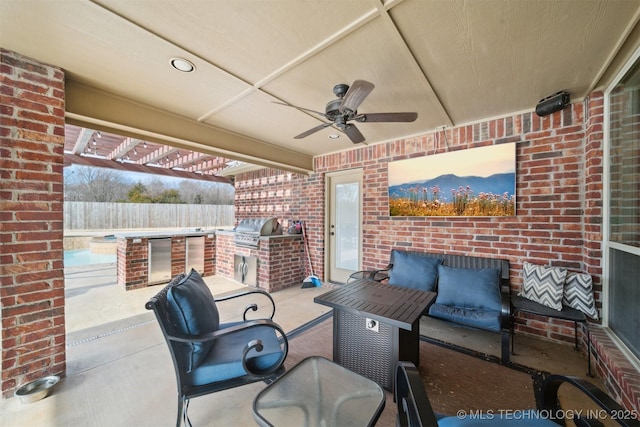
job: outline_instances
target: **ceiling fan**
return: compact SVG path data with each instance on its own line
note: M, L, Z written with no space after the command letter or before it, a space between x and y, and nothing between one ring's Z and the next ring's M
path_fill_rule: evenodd
M278 104L292 107L302 111L310 112L321 116L330 121L321 124L294 137L296 139L301 139L330 126L335 126L344 132L354 144L360 143L366 140L355 124L349 122L353 121L362 123L371 122L412 122L416 120L417 116L416 112L373 113L363 114L358 114L357 109L374 88L374 84L363 80L355 80L351 86L344 84L338 84L334 86L333 91L337 98L326 104L325 113L280 102L274 102Z

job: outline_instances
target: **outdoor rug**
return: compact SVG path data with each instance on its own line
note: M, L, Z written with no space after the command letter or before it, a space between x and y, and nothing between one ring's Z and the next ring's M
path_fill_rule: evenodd
M543 374L514 364L510 367L500 365L494 357L471 352L458 348L452 348L441 343L429 342L426 337L420 341L420 373L434 411L442 414L455 415L461 411L498 411L514 409L536 408L535 389ZM333 334L332 317L326 315L294 331L289 336L289 354L285 363L288 370L307 356L318 355L332 360L332 338ZM392 394L388 392L385 407L377 425L382 427L396 425L396 409Z

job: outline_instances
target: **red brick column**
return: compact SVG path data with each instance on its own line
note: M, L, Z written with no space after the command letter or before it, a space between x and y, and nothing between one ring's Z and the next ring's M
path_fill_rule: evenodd
M233 235L230 233L221 234L221 233L216 235L215 257L216 273L217 274L223 277L233 279L234 277L234 255L237 253L249 256L250 254L248 249L245 249L246 253L242 252L236 252Z
M204 269L203 276L211 276L216 274L216 241L215 234L205 235L204 261Z
M603 256L602 241L603 237L602 222L603 212L604 160L604 132L603 128L604 116L604 94L599 91L591 94L585 102L586 110L584 156L584 211L583 215L584 235L583 257L584 271L592 275L595 296L599 306L603 303L602 292L602 264ZM583 340L586 338L583 333Z
M34 379L51 374L64 375L66 370L65 353L65 338L63 252L63 183L64 111L64 74L61 69L43 64L10 51L0 49L0 301L2 364L1 388L3 397L8 397L18 387Z
M119 237L117 249L117 285L126 291L141 288L148 286L148 239L144 239L140 238L136 239Z
M184 272L186 267L186 236L173 236L171 242L171 276L174 277Z
M261 242L258 275L258 286L270 292L275 292L293 286L300 285L304 278L304 273L306 264L304 256L304 251L302 241L302 237L272 238Z

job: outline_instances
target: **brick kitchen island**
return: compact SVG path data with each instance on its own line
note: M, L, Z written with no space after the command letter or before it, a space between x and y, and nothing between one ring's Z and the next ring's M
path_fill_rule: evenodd
M167 283L170 278L185 271L187 267L187 238L202 238L204 242L203 264L201 274L206 277L215 274L216 269L215 262L215 231L207 231L165 231L116 234L117 242L117 284L126 290L136 289L156 284ZM154 280L150 278L149 270L150 264L150 245L163 240L170 248L170 258L167 266L167 280L161 279Z
M234 233L230 231L217 231L216 236L216 274L233 280L236 275L237 256L255 259L257 271L256 272L257 282L246 284L271 292L301 284L305 274L305 264L303 240L301 234L260 236L257 248L243 247L234 243Z
M168 282L170 278L189 269L187 243L190 238L200 238L204 241L202 275L206 277L216 274L234 280L235 266L235 256L255 257L257 283L247 284L270 292L301 284L305 274L303 238L300 234L290 235L260 236L257 248L237 246L234 241L234 232L225 230L199 230L197 231L178 231L127 233L117 234L117 282L125 291ZM150 250L158 242L170 248L170 260L166 260L167 273L160 278L153 279L150 274Z

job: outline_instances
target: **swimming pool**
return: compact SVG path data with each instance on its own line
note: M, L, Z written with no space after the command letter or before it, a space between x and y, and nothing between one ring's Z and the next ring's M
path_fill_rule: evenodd
M82 249L78 250L64 250L64 263L65 267L83 266L84 265L101 264L116 263L117 258L116 254L105 254L93 253L86 249Z

